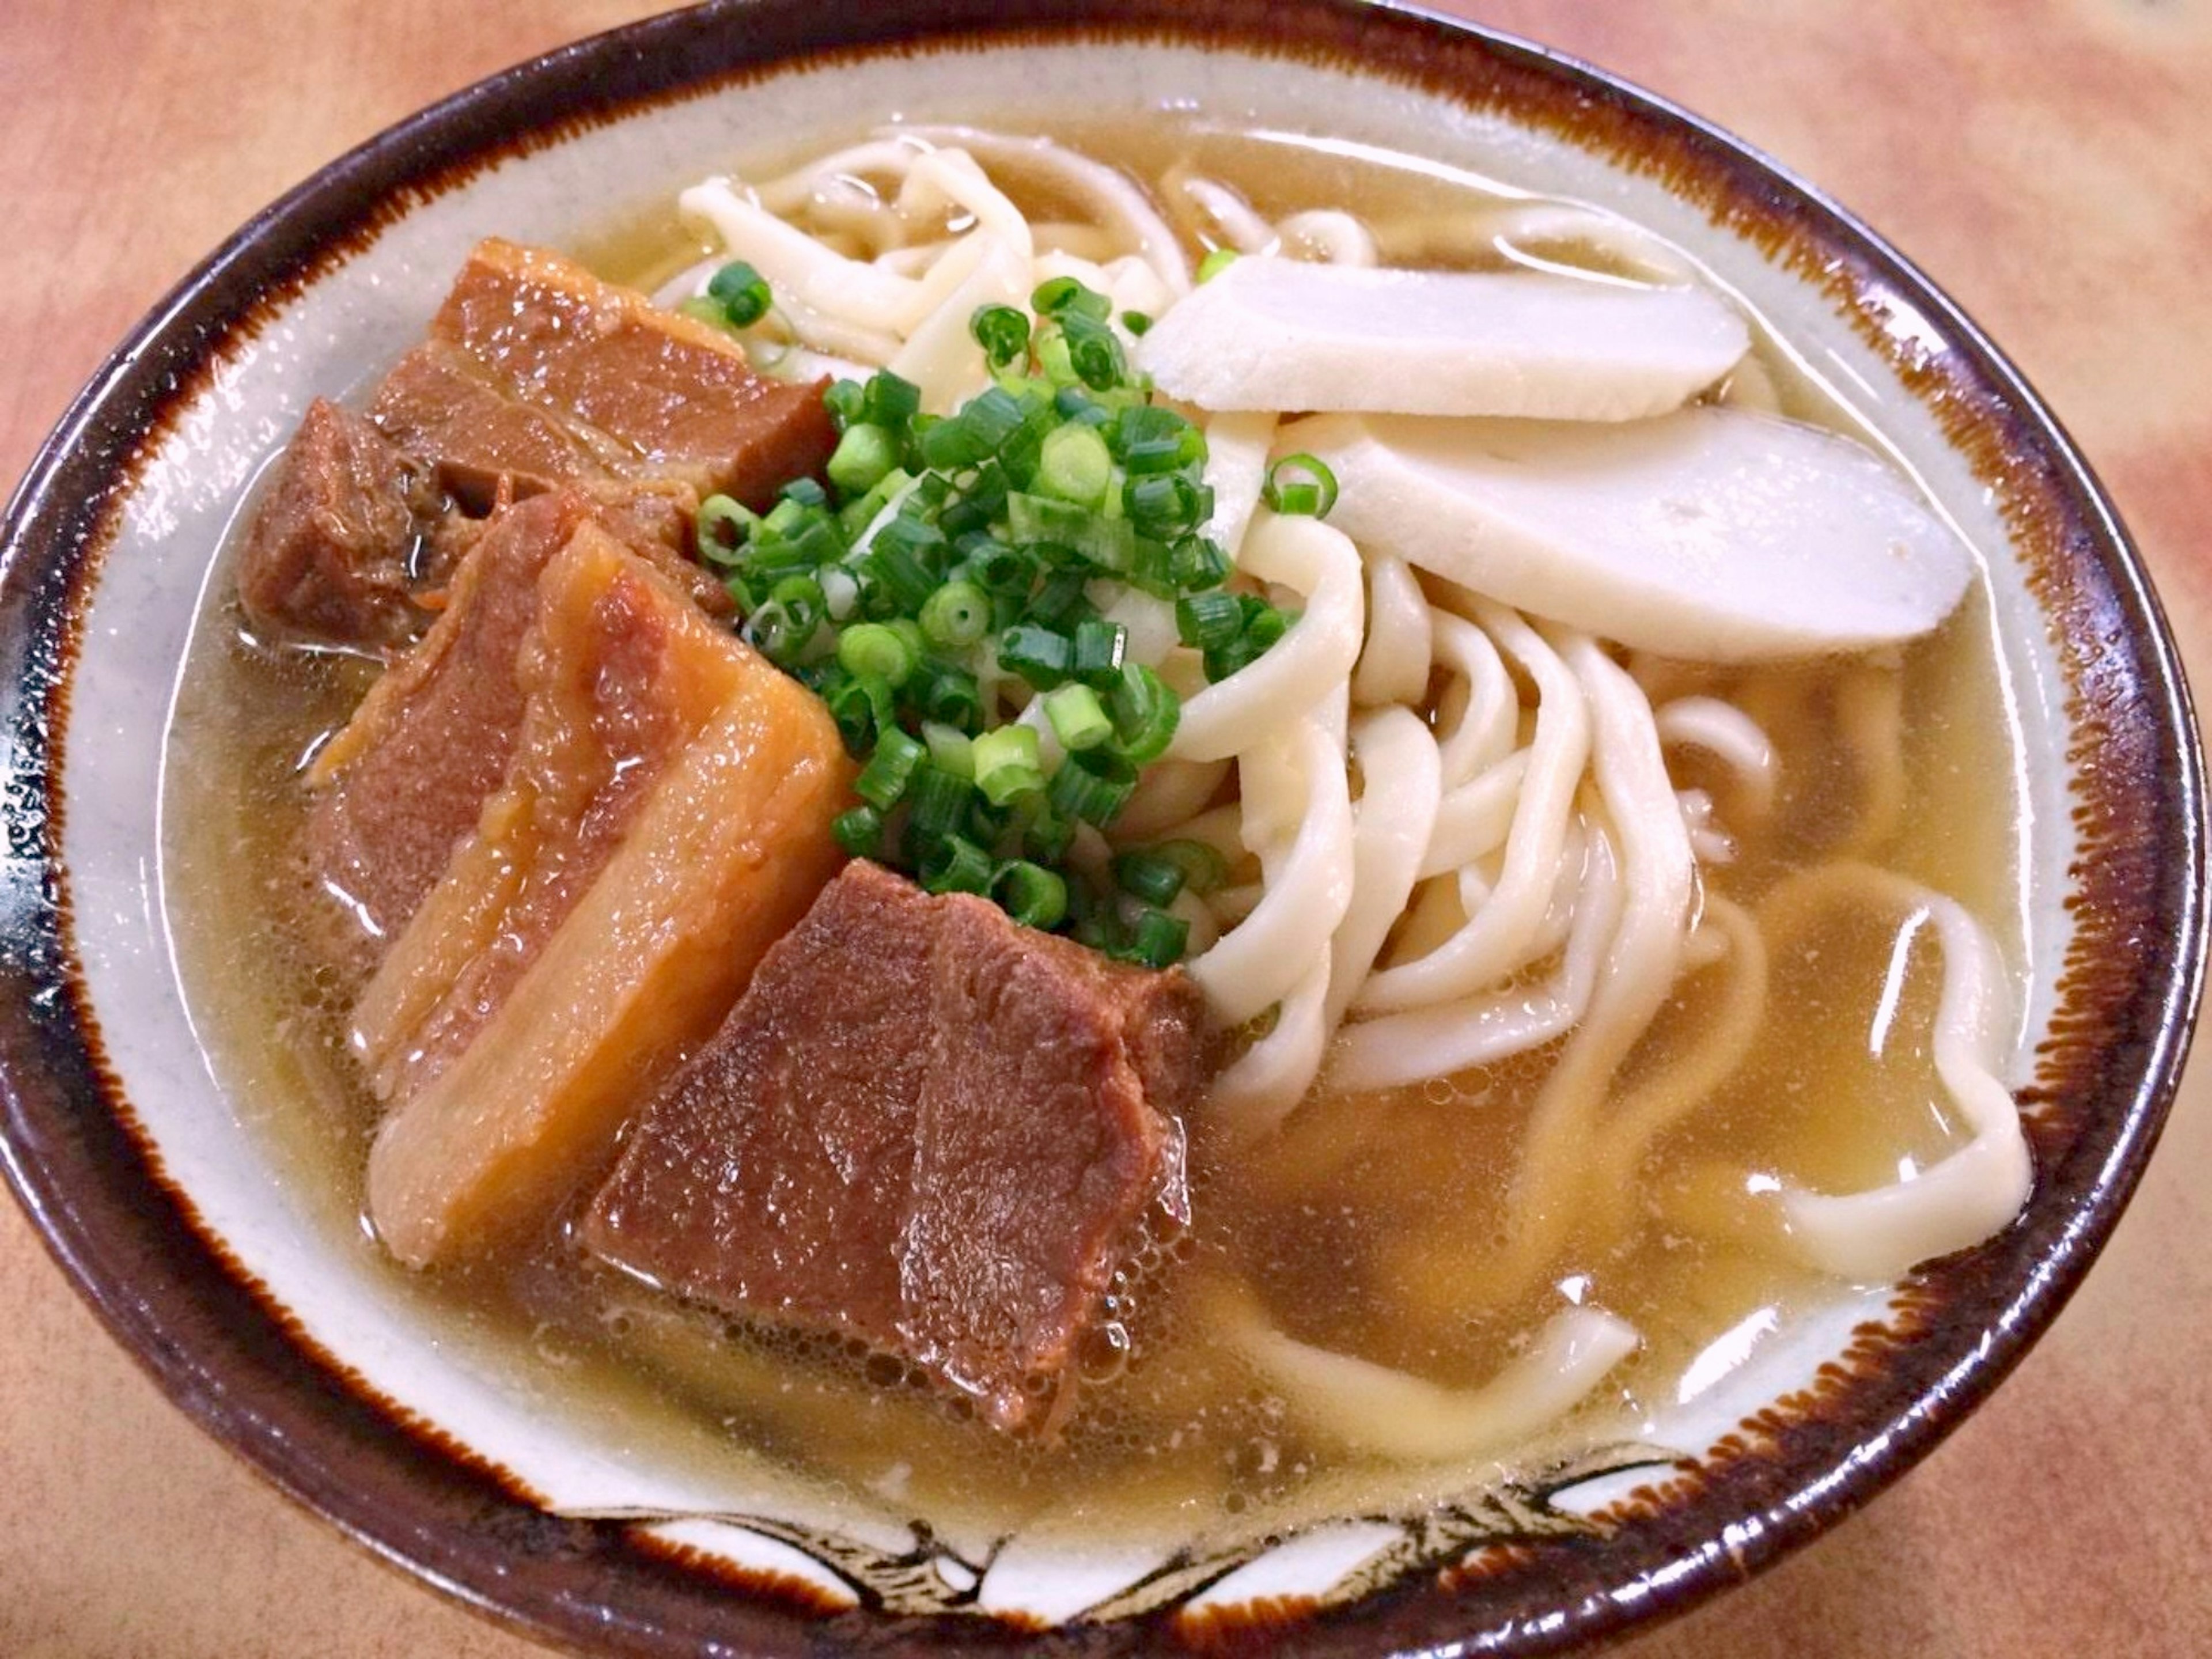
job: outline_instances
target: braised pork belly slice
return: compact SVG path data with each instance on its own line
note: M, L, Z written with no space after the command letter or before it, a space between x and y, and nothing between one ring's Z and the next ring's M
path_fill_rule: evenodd
M820 471L836 438L820 396L824 384L797 385L757 375L738 343L720 331L654 306L643 295L603 282L562 256L493 239L475 249L433 323L428 341L395 368L376 397L376 421L402 447L436 460L454 494L481 507L506 483L514 495L565 481L611 478L669 484L702 497L721 492L763 509L786 481Z
M1001 1428L1033 1427L1070 1399L1073 1361L1113 1274L1138 1243L1154 1206L1182 1214L1181 1113L1200 1081L1202 1000L1186 975L1121 967L1079 945L1017 926L993 904L965 896L932 896L874 864L854 862L823 892L801 923L769 952L727 1023L645 1110L581 1224L586 1247L616 1266L730 1316L834 1331L902 1358L965 1396Z
M537 617L519 650L513 676L525 699L519 734L502 781L482 805L472 836L464 841L383 962L355 1010L354 1046L380 1098L407 1098L443 1072L482 1028L606 863L667 767L747 683L750 653L724 629L708 622L671 579L587 520L537 579Z
M281 459L261 499L240 558L237 591L248 621L258 632L276 639L382 647L403 642L419 631L423 616L412 601L413 555L445 503L429 469L416 462L365 418L327 400L317 398Z
M320 752L307 777L315 797L307 819L303 846L310 878L343 912L327 954L357 974L377 962L432 889L505 775L524 716L526 697L517 672L520 650L538 614L538 577L581 525L597 523L663 573L703 609L727 611L727 594L677 550L687 522L673 504L624 487L595 494L565 489L515 505L486 521L456 564L434 623L374 685L349 722Z
M410 1266L429 1266L544 1219L575 1187L600 1175L620 1123L728 1012L763 951L805 911L840 860L830 823L848 803L852 772L833 722L817 699L701 614L669 576L591 523L581 525L537 580L538 617L519 655L525 706L503 780L358 1004L353 1045L392 1109L372 1148L370 1216L388 1248Z

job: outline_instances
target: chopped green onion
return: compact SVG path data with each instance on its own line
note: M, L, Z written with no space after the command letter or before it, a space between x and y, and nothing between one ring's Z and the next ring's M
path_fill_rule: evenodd
M1097 690L1110 690L1119 683L1127 645L1127 629L1123 624L1091 617L1079 623L1074 632L1071 665L1071 677Z
M779 509L786 504L804 510L827 507L828 497L821 483L812 477L802 475L786 483L779 491Z
M1065 320L1070 314L1103 321L1110 313L1110 303L1104 295L1091 289L1073 276L1065 276L1049 279L1037 287L1031 295L1031 309L1037 316Z
M894 431L908 425L920 410L921 396L919 387L887 369L878 371L866 381L860 411L861 419Z
M824 468L831 483L848 495L864 495L896 467L899 454L890 434L882 427L863 422L848 425Z
M1068 884L1060 874L1030 860L1010 860L1000 868L993 884L994 894L1017 923L1047 931L1057 926L1066 915L1068 906Z
M978 307L970 318L970 334L983 349L992 370L996 374L1026 356L1030 332L1029 319L1018 309L1006 305L988 305Z
M931 645L944 649L961 651L980 641L989 629L991 619L989 596L974 583L954 580L938 588L922 606L919 620L921 632Z
M1338 499L1338 483L1331 469L1311 454L1299 453L1283 458L1270 465L1263 489L1263 499L1270 508L1280 514L1325 517Z
M975 792L970 781L929 764L918 768L908 793L910 834L924 846L955 831L966 819Z
M1072 368L1083 383L1095 391L1106 392L1121 385L1127 377L1127 358L1119 338L1107 323L1072 310L1062 316L1061 325Z
M1185 884L1185 872L1177 861L1142 849L1117 854L1113 866L1116 880L1124 890L1152 905L1161 907L1172 903Z
M838 637L836 653L839 663L856 677L876 675L895 690L906 683L919 665L919 653L897 629L883 623L862 623L846 628Z
M1115 736L1115 726L1095 691L1085 684L1068 684L1045 694L1044 712L1057 739L1066 750L1075 752L1097 748Z
M1217 588L1225 581L1232 567L1225 551L1218 543L1206 536L1191 536L1178 541L1172 549L1170 570L1170 580L1175 586L1193 592Z
M1133 337L1140 337L1149 331L1153 320L1148 314L1136 310L1125 310L1121 315L1121 322L1125 330Z
M980 723L982 713L980 687L975 676L961 669L939 666L934 669L920 700L927 718L967 732Z
M837 429L842 432L861 418L866 393L860 384L851 380L837 380L825 389L823 395L823 404Z
M1022 625L1008 629L1000 638L997 656L1002 669L1018 675L1037 690L1048 690L1060 684L1066 677L1072 660L1072 644L1067 637L1042 626Z
M722 265L709 280L706 295L720 306L732 327L747 328L765 316L773 305L773 293L768 283L750 263L740 260Z
M1043 787L1044 782L1037 732L1027 726L1014 723L999 726L974 738L971 750L975 785L994 805L1006 805L1018 795Z
M1188 923L1158 909L1147 909L1138 921L1127 956L1141 965L1160 969L1172 965L1182 958L1188 944Z
M1179 472L1130 477L1123 488L1122 502L1130 522L1139 535L1166 540L1191 532L1212 514L1212 490Z
M727 495L714 495L701 503L696 522L696 544L701 559L722 565L730 562L732 555L743 548L754 530L763 520Z
M1197 269L1196 282L1202 284L1211 280L1234 262L1239 256L1237 250L1226 247L1218 247L1211 251L1203 258Z
M1055 428L1044 439L1034 485L1037 493L1095 511L1103 504L1112 480L1113 461L1105 440L1091 427L1066 424Z
M922 856L921 872L924 890L933 894L961 892L980 895L989 893L995 872L988 854L963 836L949 834Z
M1216 890L1226 883L1229 874L1228 860L1212 845L1195 839L1180 838L1155 844L1146 850L1153 857L1176 863L1183 873L1184 885L1194 893L1203 896Z
M704 295L699 295L686 298L677 304L676 309L680 314L726 333L732 330L728 313L720 302Z
M974 773L972 738L959 727L933 720L922 722L921 735L928 752L929 763L933 767L961 778L972 781Z
M878 858L883 849L884 823L881 814L872 805L863 805L841 814L832 823L832 833L841 848L854 857Z
M1053 776L1048 791L1048 802L1058 811L1102 828L1109 825L1127 801L1133 786L1131 782L1106 777L1091 769L1088 757L1070 757Z
M1178 636L1183 645L1204 650L1213 650L1234 641L1244 630L1246 617L1237 596L1218 591L1194 594L1176 602L1176 611Z
M1112 695L1113 714L1122 757L1133 765L1141 766L1158 758L1170 744L1180 720L1180 700L1150 666L1132 663L1124 665L1121 684Z
M925 753L923 745L895 726L878 731L876 749L855 781L854 790L864 801L886 813L905 793Z

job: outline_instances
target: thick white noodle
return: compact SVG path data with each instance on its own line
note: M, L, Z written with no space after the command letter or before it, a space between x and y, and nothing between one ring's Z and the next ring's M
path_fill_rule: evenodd
M979 231L993 237L1026 260L1035 257L1035 245L1030 225L1019 210L994 185L969 153L948 148L919 155L907 175L897 197L898 210L910 216L927 221L943 215L954 205L971 215Z
M1540 688L1536 728L1506 850L1503 872L1487 902L1453 938L1416 960L1385 967L1370 976L1354 1006L1363 1012L1391 1012L1466 998L1527 964L1558 874L1577 788L1590 752L1590 717L1583 688L1551 646L1516 614L1502 607L1478 601L1483 627L1528 672Z
M1592 1306L1561 1310L1533 1335L1528 1348L1479 1388L1455 1390L1363 1358L1301 1343L1247 1314L1231 1321L1231 1340L1283 1395L1291 1413L1302 1425L1355 1451L1403 1462L1459 1461L1505 1454L1565 1415L1641 1344L1638 1332L1628 1322Z
M1245 844L1261 857L1267 877L1265 895L1251 914L1188 965L1219 1020L1229 1026L1243 1023L1283 998L1329 954L1330 940L1350 904L1352 888L1352 821L1343 749L1316 712L1270 735L1238 761Z
M826 198L846 198L858 190L881 203L882 193L866 181L871 176L882 175L902 179L918 158L928 152L923 144L907 139L878 139L846 148L805 163L794 170L757 185L755 192L763 208L784 218L811 211Z
M1418 705L1425 700L1431 668L1432 626L1429 603L1407 562L1390 555L1370 550L1367 553L1368 601L1366 640L1353 673L1352 693L1354 706Z
M962 149L984 163L1048 179L1064 193L1086 200L1121 234L1125 244L1152 266L1170 294L1179 296L1189 291L1192 276L1180 243L1144 191L1119 171L1043 137L1015 137L968 126L923 125L888 130L892 135Z
M1350 752L1363 777L1362 794L1353 811L1353 882L1352 902L1332 941L1325 1023L1333 1030L1368 976L1389 932L1406 908L1431 839L1441 793L1437 745L1424 720L1408 707L1392 706L1362 714L1350 726Z
M682 213L710 224L724 243L725 258L744 258L765 277L787 312L795 307L876 332L911 319L919 283L866 262L848 258L740 196L726 178L714 178L684 191L678 199Z
M1186 700L1169 755L1188 760L1216 760L1249 751L1266 735L1316 707L1345 687L1360 648L1364 607L1360 556L1350 540L1317 519L1261 512L1245 538L1239 566L1261 580L1285 584L1304 596L1304 613L1274 647L1249 665Z
M1425 878L1462 870L1504 844L1510 833L1528 763L1529 750L1521 749L1509 755L1482 773L1443 795L1430 844L1419 872Z
M1204 426L1208 452L1204 480L1214 495L1214 513L1206 532L1217 541L1232 562L1237 561L1244 538L1261 502L1278 416L1269 411L1232 411L1213 415Z
M921 389L922 407L933 413L948 413L990 384L987 361L969 330L969 319L978 307L991 304L1013 304L1025 300L1033 285L1030 260L986 233L977 232L969 240L977 249L972 266L950 292L914 327L888 367ZM940 263L940 269L961 256L957 248Z
M1548 983L1511 986L1449 1002L1348 1024L1341 1030L1331 1059L1330 1080L1339 1089L1358 1091L1419 1082L1498 1060L1542 1045L1571 1030L1587 1013L1622 912L1623 891L1610 842L1601 831L1587 836L1582 857L1563 861L1555 893L1539 936L1539 949L1551 945L1563 923L1569 927L1562 963Z
M1164 759L1145 769L1139 783L1113 824L1113 840L1124 845L1161 839L1199 812L1213 798L1228 775L1230 762L1183 762Z
M1250 207L1238 193L1215 180L1202 177L1187 177L1180 182L1179 190L1203 215L1212 233L1209 239L1241 254L1256 254L1273 251L1279 242L1274 228Z
M1275 1024L1218 1076L1206 1097L1206 1118L1237 1142L1250 1142L1274 1130L1301 1103L1324 1060L1331 1023L1325 1006L1331 974L1330 959L1324 954L1282 1000Z
M1324 263L1371 267L1380 260L1374 237L1358 218L1340 210L1314 210L1293 214L1279 222L1274 228L1275 240L1285 249L1301 257L1313 257Z
M1441 606L1432 607L1431 660L1455 677L1439 706L1443 774L1447 788L1461 785L1502 760L1515 750L1520 713L1517 694L1495 643L1474 623Z
M1541 257L1534 249L1563 245L1593 251L1661 282L1674 283L1698 282L1701 270L1685 254L1668 242L1626 220L1585 208L1534 200L1507 209L1490 220L1492 243L1509 260L1534 268L1591 278L1588 269Z
M2012 1012L2003 963L1988 934L1958 902L1887 870L1856 866L1863 882L1888 901L1936 927L1943 958L1943 981L1934 1019L1932 1052L1938 1079L1973 1132L1968 1143L1911 1178L1855 1194L1837 1196L1787 1186L1782 1199L1793 1236L1804 1255L1825 1271L1867 1284L1893 1280L1917 1263L1979 1243L2010 1223L2027 1199L2033 1178L2032 1162L2014 1103L1999 1073L2006 1060Z
M1684 960L1697 882L1694 863L1663 763L1648 702L1634 681L1589 637L1560 631L1561 653L1588 695L1594 730L1593 767L1607 818L1620 838L1626 903L1590 1006L1538 1096L1512 1188L1507 1257L1498 1265L1497 1287L1508 1297L1532 1282L1546 1266L1573 1208L1607 1091L1619 1066L1669 997Z
M1738 779L1743 805L1756 817L1764 817L1771 810L1778 778L1778 764L1772 745L1757 722L1738 708L1718 698L1702 696L1677 697L1655 709L1654 718L1662 744L1668 747L1687 746L1701 749L1723 762Z

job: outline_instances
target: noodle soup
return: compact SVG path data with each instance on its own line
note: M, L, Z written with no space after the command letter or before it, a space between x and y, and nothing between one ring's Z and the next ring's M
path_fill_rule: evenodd
M1189 1121L1191 1218L1131 1255L1079 1358L1084 1395L1056 1437L1010 1441L879 1353L681 1307L586 1257L567 1210L520 1249L415 1278L410 1288L458 1328L503 1333L520 1391L541 1369L582 1377L628 1434L691 1445L701 1425L860 1505L1005 1529L1047 1514L1149 1534L1260 1530L1452 1491L1598 1443L1632 1439L1808 1312L1918 1260L1909 1225L1891 1265L1853 1223L1824 1259L1819 1200L1899 1188L1986 1143L1955 1078L2011 1044L2021 969L2019 760L1980 586L1932 634L1907 644L1811 661L1707 665L1637 650L1522 614L1401 562L1397 600L1424 611L1427 669L1400 701L1461 817L1463 858L1416 879L1400 914L1376 927L1366 984L1333 996L1296 976L1233 1013L1232 1063ZM285 1172L346 1249L376 1250L362 1224L368 1150L380 1115L345 1052L353 988L305 949L321 898L291 874L306 806L298 769L355 708L374 665L253 642L217 595L198 629L171 738L169 884L187 979L234 1098L252 1103ZM1191 122L1066 130L1056 139L1141 179L1188 266L1213 246L1422 268L1569 272L1606 285L1709 283L1688 256L1617 220L1386 155ZM1230 868L1194 937L1193 969L1255 915L1321 804L1315 763L1255 758L1257 744L1222 758L1173 757L1108 834L1133 846L1178 836L1217 844ZM963 149L1048 246L1101 270L1142 255L1115 202L1003 137L938 132L906 155ZM848 257L898 261L882 218L900 185L880 147L745 170L764 206ZM1865 436L1864 421L1753 314L1753 349L1707 400ZM677 297L716 236L659 206L582 252L604 276ZM1334 740L1346 830L1396 755L1357 681L1317 732ZM1648 709L1662 772L1561 758L1553 713L1564 694L1602 728L1613 711ZM1443 1004L1465 1015L1435 1064L1407 1059ZM1502 899L1527 912L1510 946L1466 935ZM1248 836L1240 813L1266 792L1285 834ZM1519 803L1555 770L1550 823L1523 822ZM1291 1056L1303 1018L1322 1036L1310 1085ZM776 350L836 356L786 319ZM939 237L904 227L917 271Z

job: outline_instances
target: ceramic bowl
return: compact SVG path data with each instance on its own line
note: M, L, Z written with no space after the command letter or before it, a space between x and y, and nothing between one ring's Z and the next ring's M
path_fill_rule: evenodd
M5 521L0 729L7 847L0 869L0 1056L6 1164L17 1194L82 1293L180 1407L301 1501L433 1584L551 1641L626 1654L1000 1649L1012 1638L1101 1654L1290 1626L1312 1652L1557 1651L1694 1602L1814 1535L1908 1468L1996 1385L2075 1286L2134 1188L2171 1097L2195 1006L2205 927L2199 758L2172 647L2125 535L2077 453L2020 377L1946 299L1844 210L1723 134L1597 71L1458 23L1340 0L1055 0L1011 25L982 0L882 0L864 9L763 0L672 15L583 43L475 86L335 163L240 231L125 340L43 449ZM975 1536L933 1516L793 1492L700 1430L659 1434L566 1395L558 1366L518 1384L511 1362L465 1328L436 1323L395 1275L284 1182L249 1088L204 1054L174 965L160 848L165 721L201 588L244 495L314 395L358 389L407 347L478 235L572 246L721 159L890 117L1021 118L1077 107L1104 113L1186 108L1403 150L1623 212L1688 247L1823 364L1993 560L1988 606L2023 722L2033 991L2014 1077L2039 1169L2027 1212L1986 1246L1809 1316L1729 1381L1652 1425L1643 1441L1421 1503L1261 1535L1100 1541L1073 1529Z

